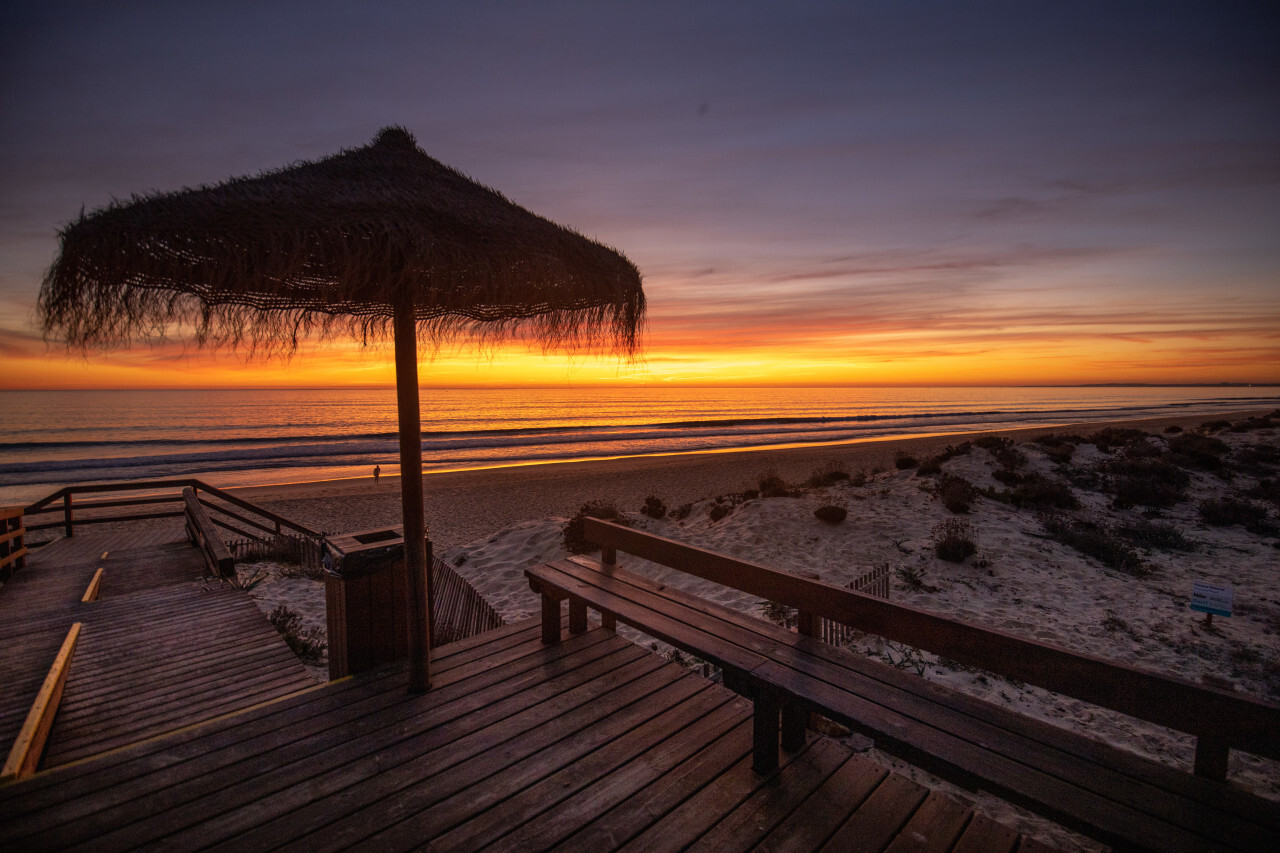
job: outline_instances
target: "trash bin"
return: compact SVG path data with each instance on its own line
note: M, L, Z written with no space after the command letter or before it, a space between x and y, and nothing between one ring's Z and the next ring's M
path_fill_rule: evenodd
M403 528L394 527L328 536L325 543L325 578L329 668L330 679L335 679L358 673L387 662L408 658L409 606ZM426 542L427 566L431 561L431 542Z

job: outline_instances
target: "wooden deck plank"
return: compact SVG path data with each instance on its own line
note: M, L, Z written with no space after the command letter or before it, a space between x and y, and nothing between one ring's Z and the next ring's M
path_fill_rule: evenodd
M374 684L376 690L357 691L374 700L385 695L388 701L352 703L351 690L343 691L359 713L334 720L325 715L310 713L303 718L314 722L300 731L281 726L278 720L270 719L271 729L248 740L223 747L220 732L193 745L207 751L127 785L131 796L109 810L98 810L79 819L72 826L45 827L45 832L56 832L61 843L85 839L103 841L109 828L136 821L182 828L185 808L188 823L203 819L210 807L195 805L202 798L218 801L218 809L228 809L333 767L343 756L356 757L396 742L395 738L416 721L420 727L435 721L447 723L456 715L466 716L500 693L529 687L537 678L518 678L517 667L528 666L525 655L504 667L490 668L469 677L465 668L451 682L439 672L437 687L420 701L406 702L404 678L362 678L358 685ZM593 655L600 658L604 651L588 640L567 666L580 666ZM146 827L131 827L127 833L145 836ZM603 668L616 666L618 661L607 656ZM239 735L240 726L226 730ZM257 780L275 771L264 783ZM294 716L310 708L294 709ZM317 765L307 770L308 759Z
M961 834L970 816L970 812L956 801L936 791L929 793L924 802L887 849L885 853L948 853Z
M726 814L688 849L700 853L725 853L751 850L817 790L850 759L849 751L826 739L815 741L808 750L809 761L794 763L774 774L736 808Z
M395 664L48 773L0 790L0 848L110 850L137 847L327 850L350 846L384 849L437 843L439 849L559 849L564 850L671 849L691 840L715 845L719 833L742 846L770 831L777 840L789 827L835 822L826 812L842 793L850 797L836 817L855 809L868 826L873 802L902 813L885 781L858 806L855 768L887 773L832 741L817 739L766 779L750 772L749 702L603 630L593 630L549 647L541 645L536 622L433 651L435 687L426 694L408 694L404 664ZM810 850L816 842L812 832L787 849ZM906 783L907 813L916 811L915 785Z
M477 807L462 811L463 820L446 833L433 835L433 844L443 849L478 849L502 838L502 847L511 849L513 840L506 836L520 828L529 826L549 808L568 802L573 804L573 820L580 824L585 821L584 809L592 809L591 796L577 796L588 789L607 788L601 780L642 756L653 753L676 732L690 732L704 738L729 722L720 711L727 708L732 716L741 716L742 708L732 708L735 700L720 691L704 690L648 719L637 713L630 730L613 736L606 730L602 736L610 739L555 771L555 762L534 756L540 764L527 781L505 771L485 781ZM401 837L412 838L415 821L402 824ZM537 838L537 849L545 849L547 838ZM494 807L482 812L482 804L496 800ZM531 781L535 772L545 774L538 782ZM454 797L462 801L470 792L464 791ZM614 714L609 719L613 723L622 715Z
M1019 837L1017 832L1012 828L997 822L983 815L977 814L972 818L950 853L1013 853L1017 845Z
M855 755L835 772L803 805L784 820L755 848L760 853L797 853L814 850L822 845L888 776L888 769L864 757Z
M885 779L820 849L823 853L879 853L889 845L924 800L928 792L924 787L900 775L890 774Z
M544 850L563 841L581 828L600 819L604 814L633 799L638 799L643 791L660 782L663 789L668 789L686 774L678 774L675 769L691 761L711 745L738 731L738 737L749 737L750 703L740 698L730 700L692 724L673 733L662 743L588 785L577 789L572 796L561 800L539 814L524 820L518 828L501 839L501 846L508 851ZM610 832L615 833L620 829L617 821L609 820ZM742 756L735 750L724 766ZM589 843L584 849L593 849Z
M597 678L536 709L507 709L508 716L397 768L385 781L379 777L371 792L340 798L347 820L285 846L285 850L333 851L349 844L361 845L385 826L396 824L398 817L423 813L465 788L497 775L505 775L506 769L541 751L547 745L566 739L609 717L615 705L606 698L615 691L637 692L645 696L662 696L688 689L686 684L673 687L682 675L661 667L635 678L645 661L636 661L629 673L619 669L615 683L604 684L612 675ZM369 793L385 796L370 802ZM363 804L359 809L352 809L355 800ZM389 844L390 833L383 840Z

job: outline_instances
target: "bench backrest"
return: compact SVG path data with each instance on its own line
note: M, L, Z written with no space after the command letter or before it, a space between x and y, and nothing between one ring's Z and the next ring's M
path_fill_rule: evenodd
M743 592L937 654L944 657L1223 744L1268 757L1280 759L1280 706L1187 681L1157 674L984 627L977 626L819 581L805 578L604 521L587 518L584 528L586 538L603 546L602 563L615 562L619 550Z

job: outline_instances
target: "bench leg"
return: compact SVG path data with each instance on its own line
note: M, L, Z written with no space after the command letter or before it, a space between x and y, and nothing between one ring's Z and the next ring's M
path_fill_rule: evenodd
M560 601L544 592L541 597L542 604L541 608L542 624L542 640L544 644L557 644L561 638L561 614Z
M1225 781L1228 767L1230 746L1227 741L1201 734L1197 739L1194 766L1194 774L1218 781Z
M602 628L611 631L616 631L617 623L615 613L601 611L600 614Z
M769 775L778 768L779 726L780 703L778 695L772 691L758 686L754 700L753 723L753 772L762 775Z
M809 714L808 708L796 701L783 702L781 713L781 747L788 752L797 752L805 745L806 731L808 726Z
M585 602L580 599L574 598L569 598L569 632L572 634L579 634L584 633L587 629L587 610Z

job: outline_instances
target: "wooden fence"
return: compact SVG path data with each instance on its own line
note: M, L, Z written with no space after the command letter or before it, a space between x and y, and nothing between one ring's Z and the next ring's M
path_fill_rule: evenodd
M27 549L25 544L24 507L12 507L0 508L0 582L7 581L16 569L24 568Z
M888 600L890 596L890 569L888 563L861 574L847 585L849 589ZM853 637L866 633L842 623L821 616L819 630L817 634L824 642L837 646L845 646Z
M469 582L449 566L437 558L433 558L431 565L431 605L432 647L440 646L463 639L503 626L503 619Z

